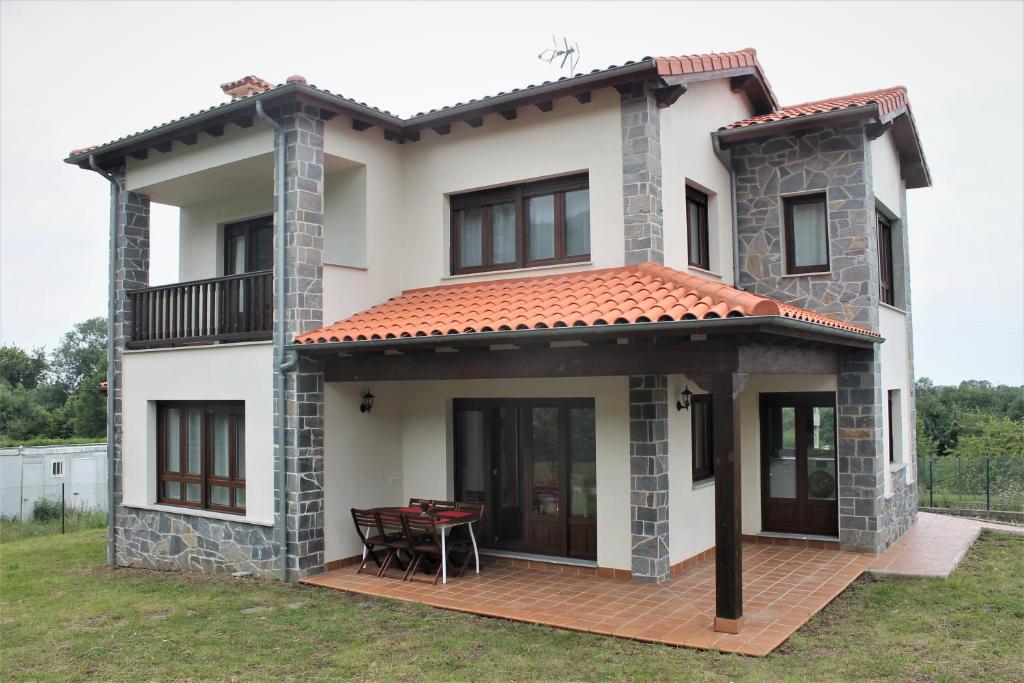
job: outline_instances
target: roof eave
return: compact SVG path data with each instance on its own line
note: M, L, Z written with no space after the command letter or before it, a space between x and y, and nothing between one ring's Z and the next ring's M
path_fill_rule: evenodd
M718 138L723 145L731 144L745 140L753 139L775 135L792 130L824 124L833 124L848 120L854 120L868 118L877 118L878 114L877 104L871 103L866 105L857 106L834 111L792 117L783 120L766 122L738 128L727 128L714 131L713 135Z
M472 333L452 335L440 335L340 342L292 343L287 347L298 352L319 354L416 349L466 344L485 345L522 342L528 340L532 343L539 342L577 340L583 341L601 337L624 337L663 334L697 334L732 333L742 331L765 331L788 335L812 335L834 344L861 348L884 342L882 337L867 333L842 329L781 316L739 316L741 317L657 322L531 329Z

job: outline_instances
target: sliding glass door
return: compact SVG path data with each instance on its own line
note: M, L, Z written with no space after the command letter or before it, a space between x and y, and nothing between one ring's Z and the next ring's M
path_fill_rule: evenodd
M596 559L596 430L593 401L589 399L461 399L454 402L456 490L460 499L484 502L486 509L482 546L538 554Z

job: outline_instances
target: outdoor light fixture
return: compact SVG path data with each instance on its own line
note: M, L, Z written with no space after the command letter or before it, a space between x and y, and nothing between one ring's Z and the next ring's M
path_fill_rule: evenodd
M360 405L360 412L365 413L370 412L373 406L374 396L368 389L364 395L363 395L361 404Z
M677 411L687 410L690 409L692 393L687 386L681 393L680 397L676 404Z

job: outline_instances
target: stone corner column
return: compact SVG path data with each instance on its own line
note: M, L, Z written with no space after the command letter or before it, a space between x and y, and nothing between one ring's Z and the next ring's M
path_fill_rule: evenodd
M837 436L839 515L840 544L843 550L878 553L884 550L885 543L882 532L884 507L884 479L883 414L880 349L875 347L870 349L852 349L841 352L837 395L838 413Z
M109 296L113 297L114 304L113 337L113 356L107 359L112 369L113 386L108 389L113 392L113 411L108 417L112 425L113 464L114 478L108 485L113 487L114 501L115 559L117 565L131 565L137 556L131 529L133 525L123 511L123 353L131 336L133 314L128 292L149 286L150 256L150 200L148 196L127 190L125 168L111 171L117 183L115 235L115 243L111 245L114 262L114 279L110 286Z
M670 575L669 542L668 405L668 378L663 375L629 377L631 567L634 580L665 581Z
M624 263L629 264L648 262L664 263L664 252L660 123L660 111L653 89L646 84L635 84L637 87L626 87L621 90L620 111L621 120L624 216Z
M285 131L286 159L285 184L285 245L286 251L285 274L286 308L283 317L286 343L299 334L323 325L324 122L318 109L295 103L284 107L279 116ZM304 357L295 371L286 375L284 384L287 405L285 418L285 530L288 577L294 579L324 572L324 474L323 470L324 384L322 363ZM281 419L275 394L275 424ZM282 360L274 354L274 373ZM275 322L280 324L282 311L275 311ZM275 297L280 284L275 281ZM282 189L275 186L275 196ZM282 493L275 490L275 499Z

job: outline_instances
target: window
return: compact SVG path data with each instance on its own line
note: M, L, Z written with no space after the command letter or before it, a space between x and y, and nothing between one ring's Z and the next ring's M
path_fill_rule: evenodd
M895 305L895 300L892 237L892 231L891 222L881 212L877 212L878 251L879 261L880 301L890 305Z
M452 274L582 261L590 259L590 215L588 175L581 175L452 196L451 201Z
M692 464L693 482L697 482L714 477L713 458L713 444L712 399L711 395L704 394L692 396L690 409L691 421L692 449Z
M51 477L60 478L64 476L64 460L55 460L51 462Z
M242 514L245 510L245 435L244 403L238 402L194 403L190 401L158 404L158 502L168 504Z
M887 393L888 435L889 463L896 462L895 455L896 450L895 446L898 442L898 437L897 432L900 428L898 417L899 395L899 390L889 390Z
M787 273L794 274L825 272L829 270L829 242L826 198L825 193L784 198L785 244Z
M691 187L686 186L686 209L688 244L688 265L710 271L709 240L708 213L708 196L704 193Z
M233 275L271 269L273 265L273 216L267 216L256 219L224 225L224 275Z

